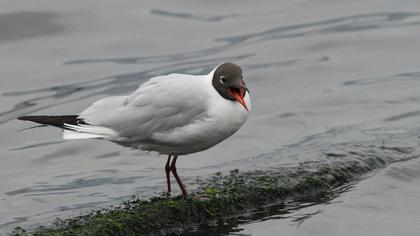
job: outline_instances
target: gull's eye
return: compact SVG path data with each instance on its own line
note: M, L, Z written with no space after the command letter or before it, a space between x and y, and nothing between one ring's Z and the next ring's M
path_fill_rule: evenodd
M221 78L219 79L221 84L224 84L226 81L225 75L224 77L223 75L219 77Z

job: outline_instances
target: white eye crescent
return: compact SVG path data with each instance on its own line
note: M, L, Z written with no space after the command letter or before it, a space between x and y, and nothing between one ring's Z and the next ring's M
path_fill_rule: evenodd
M224 77L223 75L219 77L221 78L219 79L221 84L224 84L226 81L225 75Z

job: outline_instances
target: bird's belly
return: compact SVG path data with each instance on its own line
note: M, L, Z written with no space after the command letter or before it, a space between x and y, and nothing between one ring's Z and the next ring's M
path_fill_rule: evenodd
M138 143L138 147L143 150L156 151L162 154L171 154L184 155L205 150L219 143L231 135L238 130L240 126L227 128L217 127L209 123L197 125L192 124L169 132L155 134L152 140L145 142L143 141Z
M197 121L185 126L176 128L166 132L155 133L151 139L146 141L141 141L135 144L139 149L158 152L162 154L169 154L184 155L205 150L214 146L227 138L236 132L242 125L245 121L248 115L247 113L240 113L235 117L230 116L228 117L221 115L215 116L211 116L205 119Z

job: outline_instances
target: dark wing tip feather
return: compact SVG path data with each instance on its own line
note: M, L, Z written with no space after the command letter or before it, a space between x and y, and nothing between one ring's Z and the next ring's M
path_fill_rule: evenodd
M28 121L32 121L30 120L35 116L20 116L22 117L17 117L18 120Z
M65 128L64 124L76 125L81 124L86 124L85 122L76 115L66 115L62 116L25 116L19 117L16 119L26 121L31 121L36 123L50 125L62 128Z

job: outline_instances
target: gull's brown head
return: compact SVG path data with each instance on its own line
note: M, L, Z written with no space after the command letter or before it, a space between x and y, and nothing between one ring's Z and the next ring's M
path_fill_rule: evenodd
M239 102L248 112L248 108L244 100L244 96L248 90L243 80L243 73L241 67L235 64L231 63L225 63L218 66L214 72L212 82L213 86L220 95L224 98L230 100Z

